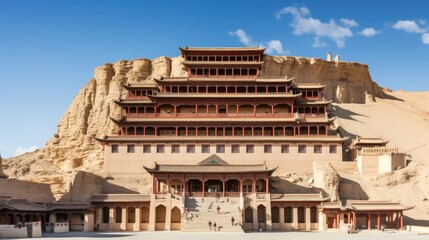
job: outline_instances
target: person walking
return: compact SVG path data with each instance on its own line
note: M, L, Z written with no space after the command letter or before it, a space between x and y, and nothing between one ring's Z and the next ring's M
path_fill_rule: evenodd
M211 220L210 219L208 223L209 227L209 228L211 232L212 224Z
M220 214L220 206L218 204L217 209L217 213Z
M214 227L214 231L216 231L216 230L217 225L215 221L213 225Z
M231 220L232 226L234 226L234 224L235 220L233 216L232 215Z

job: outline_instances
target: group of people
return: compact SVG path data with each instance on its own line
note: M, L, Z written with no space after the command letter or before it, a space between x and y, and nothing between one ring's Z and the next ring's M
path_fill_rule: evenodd
M210 231L212 231L212 226L214 227L214 231L220 231L220 227L221 229L220 225L218 229L217 230L217 226L216 222L214 222L212 223L210 219L208 223ZM231 223L233 227L235 223L235 221L234 217L231 217Z

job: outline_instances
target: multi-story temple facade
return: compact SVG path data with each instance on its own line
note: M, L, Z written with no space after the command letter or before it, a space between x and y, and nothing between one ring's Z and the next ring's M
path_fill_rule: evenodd
M111 118L118 125L118 135L98 139L104 146L104 169L107 174L151 174L151 194L94 194L91 205L84 214L85 230L116 231L169 230L199 231L208 229L208 222L216 223L224 231L262 230L271 231L339 229L342 224L349 224L356 228L380 228L381 224L401 228L403 223L402 213L407 207L394 203L377 211L378 202L349 202L345 207L338 203L330 203L330 197L326 193L286 194L272 187L271 180L275 172L311 170L314 161L341 163L344 139L329 129L334 119L327 116L327 108L330 103L321 96L324 85L295 83L293 78L283 76L267 77L262 74L264 49L256 47L240 48L180 48L187 77L161 77L149 83L129 84L124 86L128 92L127 97L114 101L121 109L121 118ZM72 224L70 215L68 221Z

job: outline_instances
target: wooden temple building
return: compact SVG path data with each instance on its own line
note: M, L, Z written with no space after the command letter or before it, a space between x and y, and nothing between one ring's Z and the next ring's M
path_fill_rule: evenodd
M117 134L98 139L104 147L104 169L107 174L140 174L146 178L150 174L152 191L147 194L94 194L84 218L88 230L111 231L162 231L169 230L196 231L208 230L207 221L217 222L223 231L301 231L340 229L342 224L365 225L373 227L375 223L398 228L403 226L402 211L409 209L397 203L386 205L379 203L368 203L367 208L356 202L349 202L346 208L330 201L330 196L320 193L302 194L284 194L272 188L270 179L278 171L288 170L311 171L314 161L341 162L344 139L329 129L334 119L327 116L327 107L331 103L322 97L324 85L312 83L302 84L284 76L263 76L264 49L257 47L231 48L201 48L188 47L180 49L183 66L187 73L186 77L160 77L151 81L122 86L128 91L126 98L116 99L115 103L121 108L121 117L111 117L118 127ZM362 223L362 216L369 218Z

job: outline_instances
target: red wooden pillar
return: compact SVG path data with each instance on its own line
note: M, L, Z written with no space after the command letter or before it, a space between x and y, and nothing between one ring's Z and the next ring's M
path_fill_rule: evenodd
M266 194L268 194L269 190L269 179L267 175L266 180Z
M153 181L152 179L153 183L152 186L153 184L152 188L153 186L153 194L157 193L156 192L156 182L155 184L156 180L154 174L153 177Z
M253 183L253 187L252 188L253 192L256 192L256 177L254 174Z
M400 220L400 224L399 225L402 231L403 228L404 230L404 212L401 212Z
M243 192L243 184L242 175L240 175L239 184L240 184L239 187L239 191L242 192Z
M340 226L340 213L338 212L336 213L337 221L336 220L337 224L336 228L338 228L339 230Z
M356 212L352 212L353 216L353 229L356 230L357 228L356 223L357 225L356 216Z
M272 114L270 115L273 116L274 116L274 103L271 107Z
M380 212L377 212L377 229L380 230L381 229L381 225L380 222L381 224Z
M351 222L351 216L350 212L347 212L347 219L348 219L347 223L350 224Z
M367 213L367 226L368 230L371 230L371 213Z
M205 178L203 174L202 176L202 198L204 198L205 188Z
M167 184L168 190L167 188L167 193L171 193L171 191L170 178L171 177L167 176Z
M254 110L253 114L255 114L252 116L256 116L256 105L254 105Z
M236 115L238 118L239 114L239 106L237 103L236 108Z
M186 175L184 175L183 178L183 191L185 197L186 195L186 189L187 191L186 184Z
M225 175L223 175L223 197L225 197Z
M177 116L177 106L175 103L174 108L174 116Z

